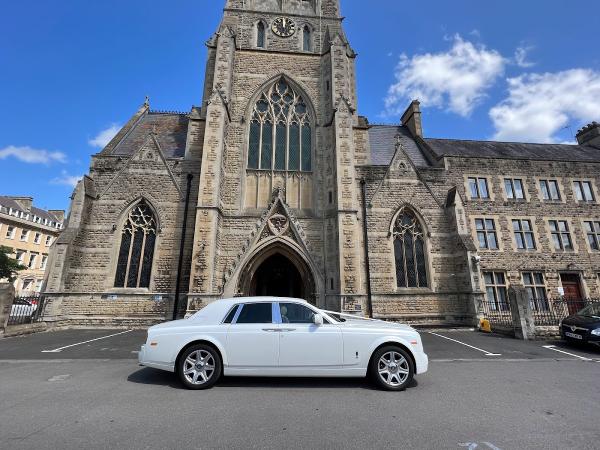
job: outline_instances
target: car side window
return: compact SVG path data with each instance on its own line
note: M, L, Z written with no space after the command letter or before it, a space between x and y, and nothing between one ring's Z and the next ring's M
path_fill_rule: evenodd
M280 308L282 323L297 324L312 324L314 315L315 315L314 311L307 307L299 304L293 303L280 303Z
M254 304L244 304L236 322L236 324L272 324L272 303L256 303Z
M240 305L235 305L230 311L226 317L223 322L225 324L230 324L232 323L238 309Z

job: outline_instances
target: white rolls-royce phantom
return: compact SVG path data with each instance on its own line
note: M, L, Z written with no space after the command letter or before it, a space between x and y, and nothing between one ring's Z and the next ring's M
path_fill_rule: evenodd
M302 300L282 298L237 298L213 302L189 318L149 327L146 345L142 346L139 355L139 365L175 372L185 387L192 389L206 389L213 386L222 376L331 377L370 377L380 387L387 390L402 390L410 384L415 374L422 374L428 370L428 358L424 351L419 333L410 326L376 320L367 320L321 310Z

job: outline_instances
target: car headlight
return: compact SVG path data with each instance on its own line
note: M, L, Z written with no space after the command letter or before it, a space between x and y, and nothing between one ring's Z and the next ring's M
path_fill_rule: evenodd
M593 331L592 329L591 334L596 336L600 336L600 328L594 330Z

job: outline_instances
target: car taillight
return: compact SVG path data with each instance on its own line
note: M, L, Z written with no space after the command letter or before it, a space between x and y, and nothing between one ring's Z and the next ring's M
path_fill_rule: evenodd
M38 304L38 300L32 300L31 303L32 305L36 305Z

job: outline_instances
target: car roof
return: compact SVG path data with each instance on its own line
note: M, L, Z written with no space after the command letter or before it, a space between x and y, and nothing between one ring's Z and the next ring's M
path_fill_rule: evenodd
M191 317L197 319L202 318L204 321L218 323L223 319L224 314L234 306L238 304L257 303L265 303L280 302L304 304L308 304L307 300L279 297L239 297L227 299L216 300L207 305Z
M308 304L307 300L294 298L276 297L268 297L239 297L227 299L219 300L215 302L221 302L221 304L225 303L229 305L239 304L244 303L265 303L278 302L295 303Z

